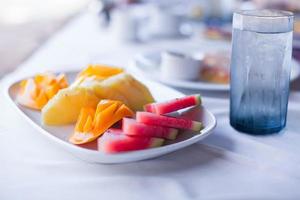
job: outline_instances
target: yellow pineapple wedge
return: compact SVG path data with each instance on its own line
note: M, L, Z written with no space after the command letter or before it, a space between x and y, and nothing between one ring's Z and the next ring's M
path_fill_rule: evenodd
M70 87L61 90L43 107L42 112L42 120L43 124L50 125L61 125L68 124L76 122L78 116L82 107L96 107L100 99L95 95L93 91L84 88L74 87Z
M154 102L154 99L151 94L147 87L142 84L129 74L125 73L121 73L114 76L112 76L102 81L98 84L95 84L93 89L98 97L105 99L117 100L121 101L135 111L142 110L144 105L150 103Z

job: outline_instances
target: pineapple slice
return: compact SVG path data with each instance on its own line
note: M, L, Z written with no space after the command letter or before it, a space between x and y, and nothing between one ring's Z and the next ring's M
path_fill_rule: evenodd
M98 84L94 85L94 90L98 97L103 98L115 100L120 100L128 106L135 111L139 110L143 110L143 105L154 102L154 100L148 88L128 74L126 73L121 73L111 77L102 81Z
M78 116L81 108L87 106L92 107L96 107L96 106L100 99L91 91L83 88L70 87L72 88L61 89L43 108L42 111L42 122L47 125L62 125L76 122Z

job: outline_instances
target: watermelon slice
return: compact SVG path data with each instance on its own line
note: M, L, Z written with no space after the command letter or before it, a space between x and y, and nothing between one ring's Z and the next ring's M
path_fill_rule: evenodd
M121 129L110 129L105 132L103 136L98 139L98 150L102 151L106 153L116 153L129 151L147 149L161 146L163 144L164 140L160 138L142 137L134 137L128 136L123 133Z
M178 98L164 102L159 103L155 103L147 104L144 106L144 110L148 112L150 112L158 114L164 114L180 110L181 109L201 104L201 97L198 93L197 95L186 96L181 98Z
M153 113L147 112L137 112L136 114L136 118L137 122L144 123L150 125L163 126L175 128L192 130L195 131L200 131L203 127L201 122L194 121L186 119L180 118L176 118L167 116L159 115Z
M178 135L178 130L173 128L164 127L160 126L148 125L141 123L140 123L133 119L127 118L123 118L123 125L122 127L124 134L132 136L141 137L153 137L169 139L171 140L176 139L177 133Z

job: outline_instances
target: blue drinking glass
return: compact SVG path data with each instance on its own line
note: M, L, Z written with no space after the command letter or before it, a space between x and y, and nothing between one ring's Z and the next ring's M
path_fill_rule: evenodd
M284 128L286 123L291 67L292 39L293 35L293 14L290 12L274 10L253 10L249 11L242 11L234 13L233 20L232 51L231 59L230 106L230 123L236 130L252 134L266 134L278 132Z

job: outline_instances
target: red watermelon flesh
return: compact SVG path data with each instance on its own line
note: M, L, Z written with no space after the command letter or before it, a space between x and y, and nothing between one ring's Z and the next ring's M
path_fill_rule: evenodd
M144 108L145 111L154 113L159 114L164 114L176 111L189 107L202 104L201 103L201 97L198 93L197 95L186 96L181 98L178 98L164 102L158 103L153 103L145 105Z
M123 118L123 125L122 127L124 134L132 136L141 137L153 137L169 139L171 140L176 139L178 132L178 130L173 128L158 126L153 125L149 125L142 123L140 123L133 119L127 118Z
M123 133L121 129L109 129L99 138L98 139L98 150L99 150L106 153L116 153L129 151L147 149L161 146L163 144L164 140L160 138L142 137L134 137L128 136Z
M160 115L148 112L137 112L136 114L136 118L137 122L144 123L150 125L162 126L175 128L192 130L195 131L200 131L203 127L201 122L189 120L188 119L178 118Z

